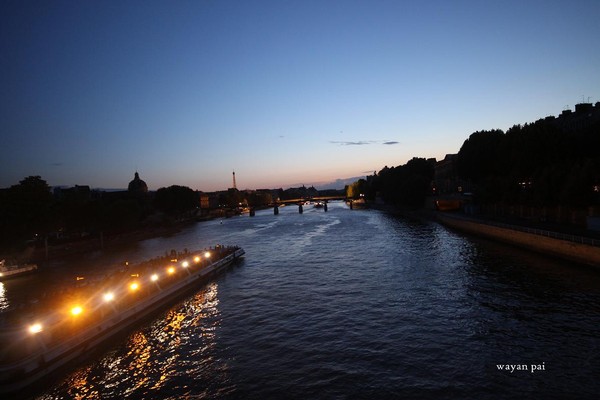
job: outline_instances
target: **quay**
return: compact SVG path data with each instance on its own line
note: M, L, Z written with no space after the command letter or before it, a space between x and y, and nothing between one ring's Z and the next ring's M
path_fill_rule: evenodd
M129 267L115 276L85 286L78 296L72 296L66 307L59 307L54 313L44 312L30 319L29 325L1 331L0 338L2 345L0 352L0 394L19 394L18 392L42 380L62 367L79 361L103 343L137 325L195 288L202 282L224 270L246 254L242 248L235 246L215 246L217 247L194 252L172 253L162 257Z
M36 264L12 265L6 265L6 260L0 260L0 281L6 280L19 277L27 274L35 272L38 268Z
M578 236L561 234L555 232L516 226L477 219L453 213L437 212L434 217L444 225L454 229L506 243L547 255L553 256L576 263L593 267L600 270L600 240Z

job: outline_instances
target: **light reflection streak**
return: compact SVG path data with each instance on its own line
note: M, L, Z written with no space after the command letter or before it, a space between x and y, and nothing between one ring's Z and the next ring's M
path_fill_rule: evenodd
M173 387L184 386L192 390L200 389L200 385L194 386L194 380L209 381L215 378L216 373L225 382L227 368L216 364L213 353L216 346L216 330L220 323L220 314L218 308L218 285L213 282L192 297L173 308L151 325L132 334L124 348L116 350L98 362L94 363L94 368L83 368L71 375L61 386L67 385L71 398L97 398L106 396L153 398L167 398ZM60 386L55 389L60 392Z
M128 367L133 379L133 385L124 392L126 396L145 386L149 379L148 372L152 370L152 361L150 360L153 352L153 347L151 343L143 332L136 332L130 339L131 347L127 355L132 361Z
M72 384L69 388L69 392L70 398L79 400L88 399L101 399L102 397L100 394L98 389L90 382L88 382L88 378L90 374L91 368L89 366L73 374L72 380Z
M0 311L2 311L8 309L10 305L8 299L6 295L6 290L5 286L3 282L0 282Z

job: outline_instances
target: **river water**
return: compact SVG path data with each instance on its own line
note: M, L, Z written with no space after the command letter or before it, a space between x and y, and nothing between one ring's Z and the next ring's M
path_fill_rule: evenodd
M174 236L147 240L128 250L130 258L140 260L162 254L169 249L198 249L219 243L243 246L246 251L244 260L178 304L59 379L38 399L293 399L298 398L319 399L404 398L408 399L595 398L600 391L600 274L566 263L453 232L438 224L401 219L375 210L349 210L344 203L330 203L328 212L306 206L302 215L296 206L283 207L277 217L270 210L258 211L255 217L244 216L200 223Z

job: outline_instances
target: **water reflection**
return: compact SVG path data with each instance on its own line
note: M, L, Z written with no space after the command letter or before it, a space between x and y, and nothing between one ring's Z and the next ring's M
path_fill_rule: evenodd
M78 399L117 398L127 397L144 398L168 398L172 389L177 387L177 393L192 391L206 385L189 385L195 380L201 380L209 376L213 380L216 374L224 374L228 369L222 367L217 371L212 370L217 363L211 362L214 358L213 354L217 338L216 331L220 323L218 284L213 282L192 297L166 312L164 316L149 326L133 333L123 347L115 349L100 361L77 370L49 394L40 399L53 399L62 398L59 393L68 393L70 398ZM228 379L223 375L223 381Z
M92 367L87 367L82 370L75 373L72 379L73 384L68 390L70 398L79 400L88 399L98 399L102 398L97 388L92 385L88 385L88 378L91 368Z
M1 312L8 309L10 305L8 299L6 295L6 290L5 286L3 282L0 282L0 312Z

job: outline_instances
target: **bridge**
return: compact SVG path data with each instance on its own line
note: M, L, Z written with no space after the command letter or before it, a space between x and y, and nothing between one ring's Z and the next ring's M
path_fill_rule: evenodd
M269 205L269 207L273 207L273 211L275 215L279 215L279 207L285 205L290 205L294 204L298 205L298 210L301 215L303 212L303 205L307 202L320 202L325 212L328 210L327 204L329 201L340 200L346 200L345 196L337 195L339 196L318 196L303 198L280 200ZM255 215L255 209L251 207L249 211L249 214L251 217Z
M346 196L342 195L337 196L318 196L302 198L292 199L280 200L272 204L276 205L287 204L285 205L294 204L298 204L303 203L308 201L313 202L324 202L338 200L346 200Z

